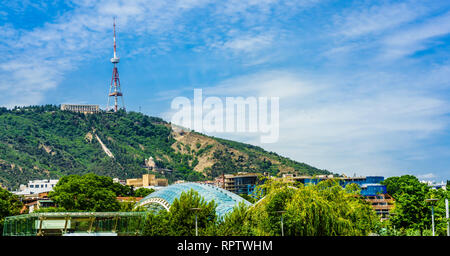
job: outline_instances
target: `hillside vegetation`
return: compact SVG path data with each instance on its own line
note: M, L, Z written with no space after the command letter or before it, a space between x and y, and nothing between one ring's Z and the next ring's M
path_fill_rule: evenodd
M180 179L191 181L215 178L223 173L235 173L240 171L259 172L268 172L274 175L281 173L320 174L329 174L330 172L318 169L303 163L296 162L272 152L268 152L259 147L237 142L207 136L194 132L173 130L171 124L161 119L134 112L83 114L60 110L58 106L46 105L8 109L0 107L0 182L6 187L14 189L32 179L57 178L70 174L80 174L91 173L124 179L140 177L144 173L150 172L145 167L145 160L152 156L158 169L164 170L156 173L158 177L165 176L171 182Z

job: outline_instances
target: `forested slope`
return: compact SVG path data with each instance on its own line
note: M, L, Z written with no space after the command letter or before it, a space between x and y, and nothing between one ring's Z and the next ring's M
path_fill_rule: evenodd
M210 137L194 132L174 132L171 125L160 118L150 117L140 113L132 112L85 114L61 111L58 106L47 105L8 109L0 107L0 183L7 187L14 189L32 179L56 178L69 174L82 174L90 172L111 177L126 178L138 177L148 171L145 167L144 161L152 155L158 168L174 170L157 173L157 176L165 176L172 182L178 179L193 181L213 178L224 173L234 173L239 171L268 172L274 175L280 172L294 172L306 174L328 174L328 171L315 168L306 164L296 162L254 146L237 142ZM107 154L99 141L101 141L113 156Z

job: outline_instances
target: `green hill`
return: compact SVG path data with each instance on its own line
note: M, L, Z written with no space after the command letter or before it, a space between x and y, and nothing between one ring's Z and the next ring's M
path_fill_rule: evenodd
M153 157L157 168L163 170L155 173L160 177L165 176L171 182L180 179L191 181L214 178L224 173L233 173L241 171L256 172L268 172L274 175L282 173L321 174L329 174L330 172L297 162L255 146L207 136L195 132L177 131L168 123L161 119L134 112L83 114L59 110L58 106L46 105L8 109L0 107L0 182L6 187L14 189L32 179L56 178L70 174L81 174L92 172L101 175L124 179L139 177L148 171L145 167L145 159Z

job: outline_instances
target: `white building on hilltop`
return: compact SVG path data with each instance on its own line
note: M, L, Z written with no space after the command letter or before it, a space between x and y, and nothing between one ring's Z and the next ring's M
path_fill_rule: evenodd
M445 190L447 189L446 183L443 181L442 181L439 183L438 183L434 181L421 180L420 182L428 185L430 188L437 189L441 188Z
M87 113L91 114L100 112L100 109L98 105L77 104L61 104L61 110L83 113L87 114Z
M19 191L12 192L15 194L18 195L24 195L37 194L52 191L54 186L58 183L59 180L32 180L34 181L29 181L27 185L20 185Z

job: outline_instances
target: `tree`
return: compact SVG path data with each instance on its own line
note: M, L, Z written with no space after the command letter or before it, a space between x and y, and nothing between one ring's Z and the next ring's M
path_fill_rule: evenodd
M0 236L3 232L3 225L5 217L19 214L21 209L23 205L22 203L17 196L4 189L0 187Z
M49 193L49 197L60 207L68 211L92 211L96 212L113 211L118 211L120 207L116 197L115 184L110 177L104 177L93 174L87 174L82 176L76 175L71 175L61 178L55 187L53 191Z
M173 233L170 228L171 228L171 226L169 222L169 212L168 212L164 209L163 209L158 212L149 212L146 219L143 230L143 235L146 236L167 236Z
M374 211L368 203L364 201L362 197L354 193L355 188L351 188L347 190L341 187L336 181L330 180L326 180L314 185L300 185L296 188L279 182L267 182L263 185L267 194L262 200L249 210L249 216L248 220L253 229L252 233L258 235L281 235L281 227L280 222L282 213L284 220L284 234L294 236L324 236L347 235L367 235L372 232L376 232L378 225L378 218Z
M445 205L445 198L450 199L450 191L441 188L437 189L430 189L429 193L427 197L428 198L434 198L439 200L434 204L435 227L436 235L442 236L446 236L447 234L447 223ZM428 211L428 216L431 216L431 205L427 205ZM427 224L431 225L431 219Z
M238 195L240 196L251 203L255 203L256 201L257 200L253 197L247 194L242 194Z
M175 199L171 206L170 210L169 221L173 235L178 235L182 236L189 235L195 235L195 213L191 208L200 208L201 210L197 211L197 219L199 234L203 235L210 231L215 224L216 220L216 214L215 209L217 205L214 201L206 202L203 197L201 197L197 191L192 189L187 192L182 193L179 198Z
M144 188L138 188L138 189L134 191L134 196L137 197L144 197L154 192L155 191L154 189Z
M179 198L176 198L172 204L169 212L167 213L163 210L156 214L153 213L149 214L145 224L143 234L148 236L153 235L189 236L195 235L195 213L191 208L200 208L201 210L197 211L197 219L199 235L209 235L214 234L217 219L215 209L217 205L214 201L206 202L198 193L198 192L191 189L190 191L182 193Z
M232 212L219 219L215 214L216 203L212 202L207 203L196 191L183 192L181 196L173 202L169 212L163 210L158 213L149 214L144 229L144 235L195 235L194 221L195 215L191 208L201 208L198 214L199 235L240 236L263 236L268 235L272 236L281 234L281 227L280 222L282 213L284 220L284 234L294 236L319 236L366 235L379 231L379 220L370 204L363 199L358 193L358 187L352 186L346 189L342 188L336 181L330 180L323 181L316 185L305 186L301 184L296 188L279 181L268 180L265 184L258 186L258 190L265 197L252 206L241 203L234 208Z
M249 220L249 206L245 205L244 203L240 203L239 205L234 208L232 212L226 215L223 220L219 222L216 234L220 236L245 236L252 235L252 231L251 226Z
M420 182L415 176L409 175L404 175L399 177L390 177L383 181L382 184L386 185L387 191L395 200L395 206L393 211L393 215L390 220L392 224L397 228L410 229L415 229L420 230L420 234L422 235L424 230L431 220L429 216L429 208L425 201L429 192L429 187L425 184Z
M113 182L112 184L108 182L108 184L111 184L109 188L117 195L115 196L132 196L134 192L132 187L127 185L121 185L123 184ZM108 179L107 177L104 178Z
M216 234L228 236L233 235L248 236L246 235L270 236L281 235L281 214L283 214L284 224L284 234L294 236L324 236L347 235L366 235L378 231L380 223L373 208L359 194L359 188L355 186L349 186L345 189L340 186L337 181L325 180L316 185L305 186L299 183L297 187L290 186L280 181L267 180L265 184L257 187L264 197L253 206L249 207L243 204L235 207L233 211L225 216L223 220L218 222Z

